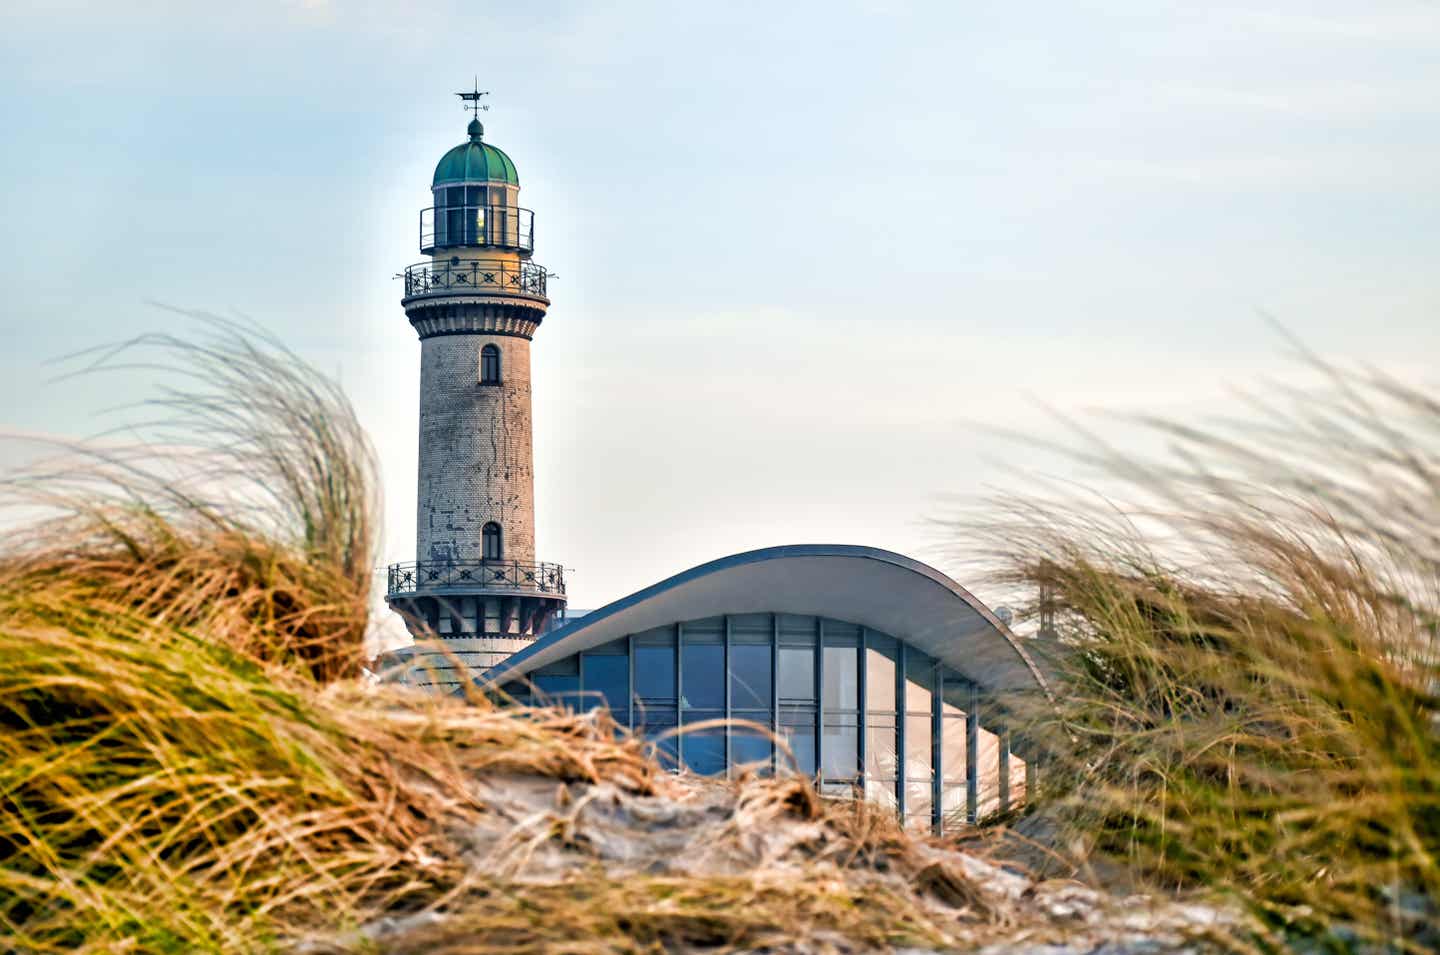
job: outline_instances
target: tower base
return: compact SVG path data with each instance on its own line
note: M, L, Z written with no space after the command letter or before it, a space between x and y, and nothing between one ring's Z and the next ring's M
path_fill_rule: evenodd
M444 594L405 593L387 595L387 602L403 619L415 642L413 646L382 654L375 666L382 680L431 689L440 692L453 691L529 645L564 616L565 598L551 594L499 594L483 592L472 594L448 592Z

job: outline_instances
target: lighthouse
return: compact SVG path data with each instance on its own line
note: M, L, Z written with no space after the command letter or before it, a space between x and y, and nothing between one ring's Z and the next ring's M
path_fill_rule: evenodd
M407 680L445 687L472 677L531 643L563 610L566 599L563 567L536 560L530 348L549 306L547 269L532 260L536 233L534 212L519 205L520 180L508 154L487 141L479 113L484 109L479 89L459 95L473 112L465 141L446 152L436 166L431 186L432 204L419 214L419 253L427 258L404 269L402 307L420 342L419 442L415 560L388 567L387 603L403 616L417 646Z

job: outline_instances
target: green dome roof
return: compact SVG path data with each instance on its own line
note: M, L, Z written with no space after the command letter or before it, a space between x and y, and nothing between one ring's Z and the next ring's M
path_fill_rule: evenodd
M469 126L470 141L454 147L442 157L435 170L433 185L457 182L483 180L501 181L518 186L518 175L514 164L508 156L498 148L482 142L483 126L476 120L472 120Z

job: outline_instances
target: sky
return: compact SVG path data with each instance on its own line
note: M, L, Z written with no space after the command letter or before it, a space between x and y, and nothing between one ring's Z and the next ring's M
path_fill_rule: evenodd
M886 546L949 569L965 549L933 520L1044 465L997 431L1061 435L1065 417L1159 414L1187 421L1228 411L1235 393L1294 367L1282 327L1319 353L1430 382L1440 337L1440 2L934 2L494 4L325 2L218 4L8 0L0 9L0 284L0 425L18 435L85 435L103 429L96 412L144 394L153 381L55 380L57 356L184 323L153 303L251 317L347 386L381 456L386 494L385 560L413 560L419 345L401 310L394 274L419 259L416 222L438 157L466 137L458 89L490 89L485 138L512 156L537 223L535 260L559 274L533 352L538 558L567 565L572 607L595 607L714 557L775 543L832 542ZM0 442L0 465L25 456L14 439Z

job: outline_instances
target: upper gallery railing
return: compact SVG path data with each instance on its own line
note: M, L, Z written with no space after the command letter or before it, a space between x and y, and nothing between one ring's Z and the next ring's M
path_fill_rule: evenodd
M530 251L534 249L534 215L531 210L514 206L494 205L464 205L460 206L425 208L420 213L420 252L427 255L438 249L465 246L489 246Z
M401 563L389 565L387 595L423 594L428 591L446 592L497 591L507 592L526 591L561 596L565 594L564 568L556 564L493 560L471 561L456 560Z
M545 298L548 274L545 268L534 263L499 260L461 260L446 264L420 263L407 267L403 275L405 283L405 298L433 294L448 294L471 291L516 294Z

